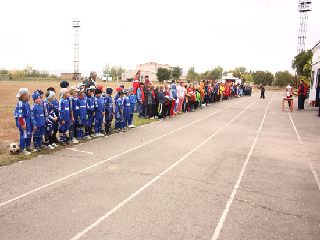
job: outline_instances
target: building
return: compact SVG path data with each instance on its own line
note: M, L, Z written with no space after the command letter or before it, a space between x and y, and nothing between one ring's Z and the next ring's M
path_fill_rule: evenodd
M227 73L227 75L222 77L222 79L218 79L217 81L221 83L232 83L239 84L237 83L241 84L242 80L236 77L233 77L233 73Z
M61 79L65 79L76 80L80 80L81 78L81 73L75 73L77 74L73 73L61 73Z
M315 106L318 107L319 105L319 101L320 81L319 82L320 75L320 40L312 49L313 53L312 64L311 82L310 86L309 101L310 103L315 102Z
M140 80L144 82L145 76L149 76L149 80L152 82L153 81L157 81L157 78L156 73L158 72L158 68L165 68L170 70L174 69L167 64L160 64L153 62L148 62L150 63L140 64L136 65L136 69L134 70L130 70L123 73L122 74L122 80L125 80L132 81L138 71L140 70L140 74L141 76Z

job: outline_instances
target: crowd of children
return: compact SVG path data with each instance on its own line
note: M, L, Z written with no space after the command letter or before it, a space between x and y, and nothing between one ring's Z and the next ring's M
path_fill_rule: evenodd
M139 73L137 73L136 79L133 83L133 87L125 90L122 84L116 90L116 94L112 98L113 88L107 88L103 93L103 86L94 83L89 85L81 83L76 86L69 87L69 83L65 80L60 83L61 90L59 100L56 97L56 91L53 87L49 87L45 93L41 89L37 89L31 96L29 92L27 88L20 88L17 95L19 99L15 111L16 124L19 129L20 135L20 145L21 153L29 155L33 152L45 149L53 149L60 145L69 145L71 142L75 144L82 140L94 137L100 137L115 131L126 130L135 127L132 122L134 113L138 111L138 117L154 119L154 118L165 119L175 116L182 112L191 112L215 102L243 96L245 87L244 85L226 84L203 80L199 83L195 84L185 84L183 81L177 82L173 80L170 84L160 85L153 86L146 75L145 82L139 82ZM30 108L29 101L32 96L34 103ZM114 129L111 129L111 124L114 118L115 124ZM33 147L31 147L31 138L33 135ZM102 127L104 123L104 134L102 134ZM59 133L59 141L56 135Z

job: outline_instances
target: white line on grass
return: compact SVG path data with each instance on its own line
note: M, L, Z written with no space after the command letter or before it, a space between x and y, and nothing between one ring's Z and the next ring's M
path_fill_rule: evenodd
M225 125L205 140L192 150L164 171L147 183L142 187L119 204L108 212L103 216L101 217L95 222L89 226L81 232L74 236L71 240L75 240L79 239L83 236L89 231L95 227L110 216L112 214L118 210L127 203L160 178L176 166L201 147L230 124L241 115L250 107L258 101L260 100L258 99L247 107L240 113Z
M310 160L309 155L299 135L295 125L291 116L290 112L288 112L291 122L296 133L296 134L301 146L307 157L307 160L313 174L316 182L318 186L318 187L320 191L320 184L319 177L318 177L316 172Z
M205 119L222 111L228 108L245 100L245 99L231 105L225 107L202 118L199 119L186 125L176 129L170 132L158 137L143 144L137 146L121 153L107 159L94 164L83 169L79 171L73 173L62 178L56 180L47 184L42 186L23 194L16 197L0 204L0 207L15 201L19 199L27 196L33 193L65 180L71 177L79 174L90 169L110 161L111 160L121 156L135 150L140 148L155 141L165 137L169 135L187 127Z
M214 234L212 238L212 240L214 240L218 239L220 232L223 226L225 220L233 201L235 195L239 187L247 165L252 153L257 141L263 125L267 112L272 100L273 100L274 94L273 95L265 111L265 113L259 128L257 134L251 147L245 162L244 163L236 183L231 194L229 199L226 205L226 207L222 214L222 215L216 228Z

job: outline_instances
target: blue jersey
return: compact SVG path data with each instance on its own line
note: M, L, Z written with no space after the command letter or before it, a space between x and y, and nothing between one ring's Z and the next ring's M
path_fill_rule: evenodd
M59 119L60 117L59 121L61 122L62 121L70 122L71 120L70 107L70 103L69 99L65 99L61 98L59 101Z
M56 116L54 109L53 102L45 101L44 102L44 110L45 118L47 123L50 122L52 123L54 120Z
M104 102L102 97L95 97L94 101L95 113L95 118L103 118L102 112L105 112L105 107Z
M73 113L74 118L75 122L78 117L79 113L79 108L77 104L78 97L76 96L74 97L69 97L69 102L72 103L68 106L70 106L70 110L74 111L73 112Z
M129 95L130 103L131 104L135 104L137 102L137 98L135 94L131 95Z
M125 108L130 108L130 100L128 96L125 96L123 101L124 107Z
M37 128L41 127L45 125L45 122L44 109L41 103L40 104L36 104L36 103L32 106L31 111L31 118L32 126Z
M78 116L79 116L81 120L86 120L87 116L87 98L85 97L81 99L78 96L77 101L77 105L79 109Z
M124 106L124 98L118 98L115 105L115 110L116 118L120 118L122 114L121 115L121 111L123 114Z
M19 120L17 119L22 118L23 118L24 124L27 126L31 126L30 115L31 117L31 111L29 103L26 101L19 100L15 109L15 113L14 113L16 121L16 126L19 127L20 127Z
M94 98L92 95L91 97L87 97L87 111L89 115L93 115L94 111Z
M112 113L113 115L114 109L113 104L113 100L111 96L107 95L106 94L104 101L105 106L108 111L108 113L106 115L106 120L112 120L113 118Z

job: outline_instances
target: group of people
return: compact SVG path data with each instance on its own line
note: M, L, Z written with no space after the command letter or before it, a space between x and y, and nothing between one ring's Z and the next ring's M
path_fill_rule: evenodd
M251 95L252 87L246 84L224 83L219 83L218 81L202 80L198 83L192 84L194 83L187 84L182 81L177 82L174 80L169 84L152 86L148 76L145 76L145 82L140 82L140 72L137 72L133 82L134 93L137 97L137 110L139 114L139 117L148 117L152 119L156 117L165 119L169 117L175 116L181 112L191 112L198 108L201 108L217 101L228 100L235 97L242 97L245 95Z
M22 154L29 155L33 152L45 149L53 149L60 145L67 145L95 137L100 137L113 131L123 131L135 127L132 122L134 114L138 111L138 118L165 119L173 117L182 112L192 112L217 101L228 100L234 97L240 97L244 96L245 85L226 84L203 80L195 84L186 84L182 81L177 82L174 80L169 84L153 86L147 75L144 82L140 82L140 72L137 73L131 88L125 89L123 84L116 88L116 93L113 98L113 88L107 88L103 93L103 86L96 83L96 72L91 72L90 77L82 83L70 87L68 81L61 81L60 98L56 98L56 89L52 87L47 88L45 92L38 88L31 96L27 88L20 88L17 95L18 101L15 111L16 124L20 132L20 148ZM115 119L115 128L111 128L112 119ZM31 107L28 101L32 97L34 103ZM33 147L31 147L31 139L33 135ZM101 132L104 123L104 134Z

